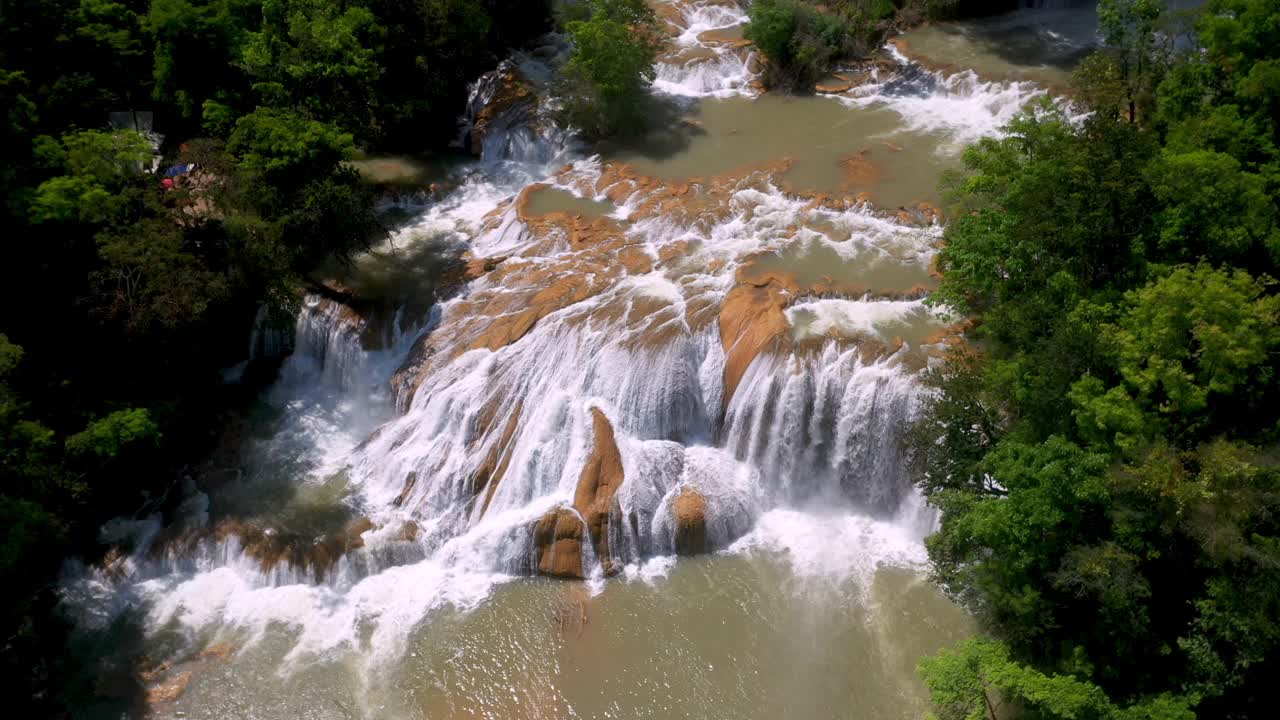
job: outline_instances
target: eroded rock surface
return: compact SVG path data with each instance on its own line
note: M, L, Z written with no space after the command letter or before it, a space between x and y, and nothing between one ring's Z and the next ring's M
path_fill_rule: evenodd
M674 548L679 555L693 555L707 552L709 548L707 534L706 501L702 494L685 486L676 497L671 507L674 523Z
M583 578L582 553L582 544L584 540L584 526L578 515L572 509L560 508L548 512L534 526L533 537L538 573L563 578Z
M581 473L574 499L574 507L586 521L596 555L605 565L606 574L612 570L608 534L608 523L612 499L625 480L621 455L618 449L612 426L606 416L597 408L592 408L593 446Z
M485 142L490 136L517 126L535 121L538 97L532 86L512 61L506 59L494 70L481 77L475 89L468 110L472 124L468 134L468 147L475 155L483 155Z

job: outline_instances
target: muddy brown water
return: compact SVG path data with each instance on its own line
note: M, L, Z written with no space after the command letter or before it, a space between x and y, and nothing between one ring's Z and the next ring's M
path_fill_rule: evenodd
M831 718L919 718L926 708L915 668L919 658L972 632L972 621L913 572L886 568L877 571L868 588L797 578L781 558L718 555L679 562L664 579L651 583L640 580L612 582L593 598L583 585L535 579L511 582L473 612L444 611L410 635L404 661L357 681L363 659L337 657L280 675L289 630L273 627L259 644L193 677L184 694L155 717L291 719L301 717L345 717L439 719L677 718L772 719L782 717Z
M926 264L903 252L904 257L895 257L891 250L850 247L848 242L841 246L822 240L792 243L780 252L759 254L752 258L751 268L746 271L748 279L775 271L787 273L802 286L818 286L829 285L862 289L874 295L895 295L910 288L933 290L938 282L929 272ZM825 231L835 238L841 238L836 230L819 226L819 230Z
M1031 9L1004 15L961 22L931 24L912 29L896 39L904 53L930 67L954 70L971 70L988 81L1028 81L1057 90L1067 89L1075 66L1096 47L1096 11L1086 3L1079 7L1044 10Z
M854 196L865 191L877 205L891 209L922 201L938 203L937 179L942 171L959 163L954 154L938 152L945 139L937 135L903 131L901 116L886 108L852 109L835 99L826 97L791 97L768 94L753 98L734 97L704 99L689 106L676 123L632 146L612 152L612 158L634 165L640 173L669 180L708 177L739 171L788 157L793 165L781 178L787 189ZM860 156L859 172L852 174L846 169L848 159Z
M544 187L530 193L523 211L530 215L542 215L555 212L561 212L590 219L607 216L616 212L616 208L612 203L579 196L559 188Z

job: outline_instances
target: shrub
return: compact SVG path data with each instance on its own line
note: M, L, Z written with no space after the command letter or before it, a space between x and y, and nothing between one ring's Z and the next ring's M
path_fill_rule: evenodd
M642 122L650 84L656 75L653 67L656 49L653 12L647 5L636 0L596 0L588 5L590 15L585 19L568 20L564 25L573 42L573 50L566 65L558 92L565 120L588 136L597 138L630 132L639 128Z
M748 11L750 21L743 34L770 60L764 80L770 87L788 90L807 90L824 75L831 64L840 57L866 54L876 46L895 11L893 4L887 0L856 0L839 4L829 11L820 12L813 6L798 0L756 0Z

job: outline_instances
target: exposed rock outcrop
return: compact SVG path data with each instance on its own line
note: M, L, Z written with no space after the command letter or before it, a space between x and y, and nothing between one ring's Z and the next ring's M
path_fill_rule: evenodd
M715 28L701 32L697 36L697 40L701 43L734 49L744 47L751 46L752 42L744 37L741 25L724 28Z
M511 456L511 443L522 414L523 402L518 400L516 406L507 419L505 427L497 441L490 448L472 480L472 493L478 495L483 490L484 498L481 513L486 511L508 466ZM492 423L493 410L486 414L489 418L487 424Z
M191 552L196 544L211 537L217 541L233 539L238 543L245 555L255 560L263 571L269 573L282 565L307 575L316 582L322 581L344 555L365 546L362 534L376 527L368 517L358 517L348 521L344 527L319 537L279 532L274 528L256 521L227 518L218 522L210 529L190 530L160 540L152 545L151 552L158 554L170 552Z
M677 554L686 556L707 552L709 548L706 523L706 501L702 494L685 486L672 503L671 510L674 522L674 546Z
M567 508L558 508L547 513L534 525L533 540L536 556L538 574L567 578L583 578L582 560L583 524L575 512Z
M538 573L565 578L581 578L589 568L584 568L582 562L583 543L590 543L606 574L613 574L617 569L611 557L608 537L610 512L614 497L624 480L622 458L609 420L598 408L591 409L593 439L592 448L581 470L572 508L560 507L547 513L533 525L533 539Z
M776 345L786 337L789 327L784 310L795 290L772 278L757 284L742 281L740 276L739 283L727 295L722 303L719 316L721 341L725 352L724 387L724 404L727 408L740 381L753 360L763 351Z
M496 69L482 76L473 89L468 108L469 130L467 136L467 146L473 154L483 155L485 140L495 133L523 124L533 122L536 115L538 99L533 88L512 60L504 60Z
M404 483L400 492L397 497L393 502L393 506L398 507L402 507L410 496L416 484L418 475L417 471L410 471L406 476Z
M596 407L591 410L593 423L593 447L580 475L573 505L586 521L596 555L601 561L607 574L613 570L608 539L608 522L611 504L614 496L625 480L621 455L617 446L613 429L607 417Z

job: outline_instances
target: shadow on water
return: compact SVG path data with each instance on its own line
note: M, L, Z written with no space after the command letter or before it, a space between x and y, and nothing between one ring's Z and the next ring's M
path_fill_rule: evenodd
M383 245L372 249L347 265L333 264L317 273L316 277L332 280L313 284L311 290L352 307L366 317L394 314L399 309L405 322L421 321L432 306L455 288L464 262L463 255L469 248L466 243L447 234L415 236L411 230L406 230Z
M961 25L951 24L938 25L938 29L946 34L963 37L978 46L982 52L993 55L1014 66L1037 67L1049 67L1066 71L1072 70L1097 47L1094 42L1053 31L1040 20L1036 11L1028 10L996 20L980 20ZM1070 11L1093 17L1091 7ZM1051 12L1061 13L1068 12L1060 10Z
M441 290L448 284L447 277L461 262L461 257L468 247L464 242L442 236L421 238L410 238L406 241L371 251L338 276L339 281L359 298L388 305L418 305L433 302Z
M75 720L98 720L141 719L149 716L148 693L143 679L154 666L151 658L157 649L151 639L145 637L140 612L127 612L103 629L72 629L66 635L66 682L61 691L61 699Z
M622 155L638 155L654 161L668 159L688 149L696 137L707 135L706 131L698 124L688 121L688 117L697 115L700 101L666 96L651 96L644 112L645 120L644 128L630 137L599 142L596 151L607 157Z

